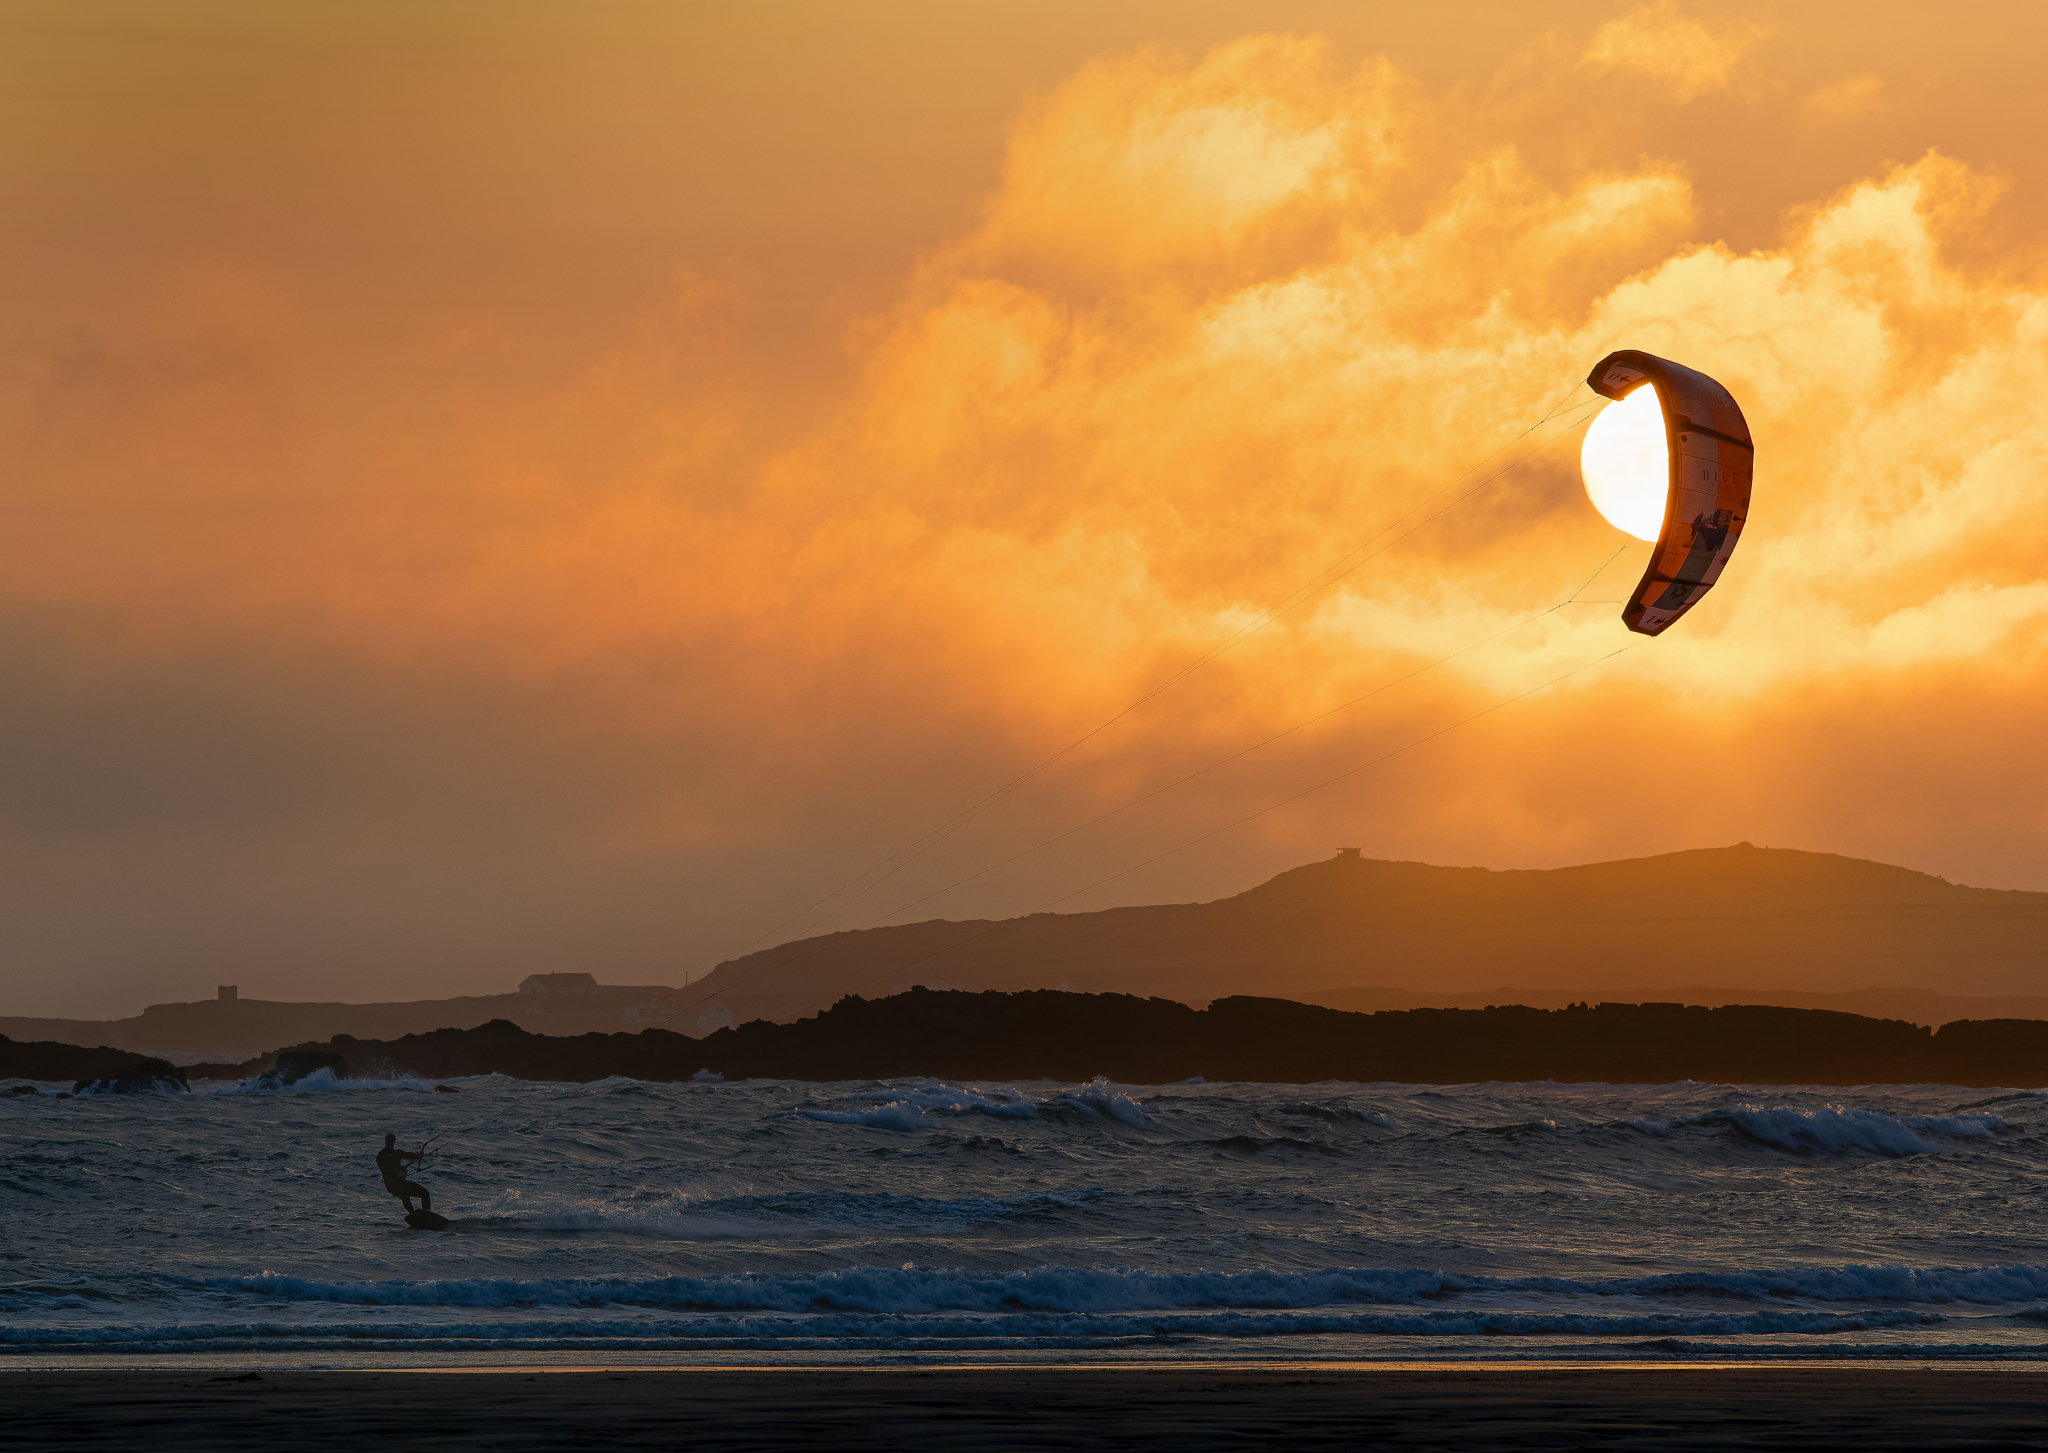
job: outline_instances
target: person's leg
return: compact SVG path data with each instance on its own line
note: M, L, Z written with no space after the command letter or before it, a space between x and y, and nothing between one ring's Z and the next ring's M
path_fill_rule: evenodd
M409 1181L405 1183L406 1194L419 1196L422 1210L431 1210L431 1197L429 1192L421 1185ZM408 1212L412 1208L408 1204Z

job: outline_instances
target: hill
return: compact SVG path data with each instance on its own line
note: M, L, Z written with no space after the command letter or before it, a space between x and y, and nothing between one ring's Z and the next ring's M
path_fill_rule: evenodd
M234 998L150 1005L138 1016L102 1021L0 1016L0 1034L21 1041L61 1041L111 1046L120 1050L239 1061L265 1047L342 1034L368 1039L391 1038L447 1027L466 1029L500 1019L518 1023L532 1032L554 1036L632 1029L659 1021L679 1009L678 991L668 986L594 986L589 992L553 993L522 992L432 1000L367 1003L276 1001Z
M1222 900L988 921L936 921L812 937L724 963L689 989L592 985L592 993L519 993L371 1004L236 1000L154 1005L134 1017L106 1021L0 1018L0 1033L17 1039L97 1044L142 1052L239 1061L262 1047L346 1035L374 1041L504 1019L550 1037L657 1025L695 1035L758 1019L788 1023L851 996L882 997L914 986L1010 992L1041 989L1172 998L1194 1007L1232 995L1276 997L1359 1011L1650 1000L1828 1009L1935 1026L1958 1020L2048 1018L2048 894L1973 889L1903 868L1832 855L1742 845L1551 870L1493 870L1374 860L1341 853Z
M1622 999L1677 997L1676 986L1715 985L1686 999L1838 994L1880 986L1955 996L2039 996L2048 985L2048 893L1973 889L1907 869L1843 856L1741 845L1549 870L1493 870L1367 859L1349 853L1282 873L1249 891L1221 900L992 921L932 921L803 939L721 964L682 996L699 1031L758 1018L789 1021L854 994L892 994L915 984L976 990L1064 989L1166 996L1195 1004L1238 993L1311 1000L1340 991L1395 991L1435 1000L1485 994L1533 997L1547 987L1556 1003L1585 985ZM1401 1007L1359 1000L1346 1008Z

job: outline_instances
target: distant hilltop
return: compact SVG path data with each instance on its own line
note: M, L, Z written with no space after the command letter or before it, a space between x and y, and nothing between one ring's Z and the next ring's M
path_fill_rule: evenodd
M106 1021L0 1018L0 1035L237 1060L270 1046L348 1035L374 1041L504 1019L546 1036L657 1026L695 1036L760 1019L787 1024L853 995L880 998L909 989L1054 990L1164 997L1195 1006L1239 994L1365 1011L1650 1000L1837 1010L1934 1026L1961 1019L2048 1019L2048 893L1982 890L1880 862L1746 844L1574 867L1502 871L1369 859L1347 850L1220 901L993 920L939 921L821 935L725 962L690 987L602 985L591 973L532 974L511 994L380 1004L216 1000L151 1006L138 1017Z
M207 1056L237 1061L270 1047L340 1034L363 1039L395 1038L442 1028L469 1029L501 1018L545 1036L628 1031L663 1022L686 1006L681 990L667 985L602 985L589 973L530 974L512 993L433 1000L365 1003L270 1001L241 998L236 985L220 985L213 1000L152 1005L130 1018L100 1021L0 1016L0 1034L18 1041L49 1040L107 1046L130 1051Z
M1830 854L1740 845L1550 870L1492 870L1362 858L1354 850L1282 873L1243 894L1211 902L974 921L939 920L806 938L721 964L687 991L698 1032L759 1018L785 1022L817 1012L849 994L886 995L917 985L975 990L1063 989L1164 996L1195 1004L1234 994L1290 998L1356 1010L1657 998L1835 1008L1931 1023L1966 1018L2048 1016L2048 893L1972 889L1904 868Z

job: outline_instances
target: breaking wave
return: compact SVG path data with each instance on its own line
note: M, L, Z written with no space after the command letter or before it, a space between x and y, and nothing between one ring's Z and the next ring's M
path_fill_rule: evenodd
M383 1078L368 1076L337 1077L329 1068L323 1066L286 1085L262 1074L237 1081L218 1082L202 1081L194 1087L194 1094L210 1096L269 1095L310 1095L340 1093L358 1093L389 1090L415 1092L430 1091L439 1082L407 1076Z
M1701 1292L1768 1303L1774 1316L1790 1301L1890 1303L1890 1311L1921 1318L1926 1307L1945 1305L2019 1307L2048 1316L2048 1265L1916 1268L1876 1265L1685 1273L1596 1281L1546 1277L1499 1278L1407 1269L1329 1268L1313 1271L1172 1272L1057 1266L989 1273L908 1266L897 1269L866 1266L810 1274L557 1280L325 1281L271 1273L219 1278L172 1278L181 1287L258 1295L284 1302L324 1302L366 1306L531 1307L635 1306L675 1310L740 1309L797 1312L827 1307L878 1314L1043 1311L1080 1315L1161 1311L1321 1308L1359 1304L1417 1306L1450 1298L1572 1294L1603 1299L1680 1298Z
M0 1284L0 1351L15 1364L138 1352L495 1365L515 1355L594 1363L616 1354L771 1362L890 1353L1023 1359L1032 1349L1115 1350L1134 1359L1463 1359L2048 1356L2048 1285L2025 1189L2048 1173L2048 1139L2022 1123L2043 1097L1998 1089L1390 1084L1129 1086L912 1080L821 1083L335 1079L318 1071L290 1087L214 1082L187 1097L0 1097L12 1285ZM424 1176L447 1230L409 1230L371 1159L385 1132L440 1147Z
M1937 1149L1924 1136L1978 1139L1993 1137L2006 1125L2001 1116L1985 1113L1901 1118L1875 1110L1829 1106L1806 1109L1744 1105L1671 1123L1673 1128L1688 1125L1726 1125L1755 1140L1793 1151L1831 1153L1859 1150L1892 1157L1928 1153Z
M987 1089L938 1081L911 1080L884 1090L850 1098L876 1102L864 1108L845 1110L798 1107L797 1114L810 1120L911 1133L929 1128L933 1117L976 1115L1014 1119L1101 1117L1142 1130L1148 1123L1143 1105L1110 1087L1105 1078L1099 1077L1082 1089L1041 1097L1010 1088Z

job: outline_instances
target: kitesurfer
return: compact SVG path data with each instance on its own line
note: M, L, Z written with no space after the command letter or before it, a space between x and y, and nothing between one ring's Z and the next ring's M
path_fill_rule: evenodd
M431 1194L422 1186L406 1178L404 1162L420 1160L420 1152L409 1152L397 1150L395 1134L387 1133L384 1148L376 1155L375 1160L387 1192L401 1199L408 1214L413 1212L411 1197L418 1196L422 1209L431 1210Z

